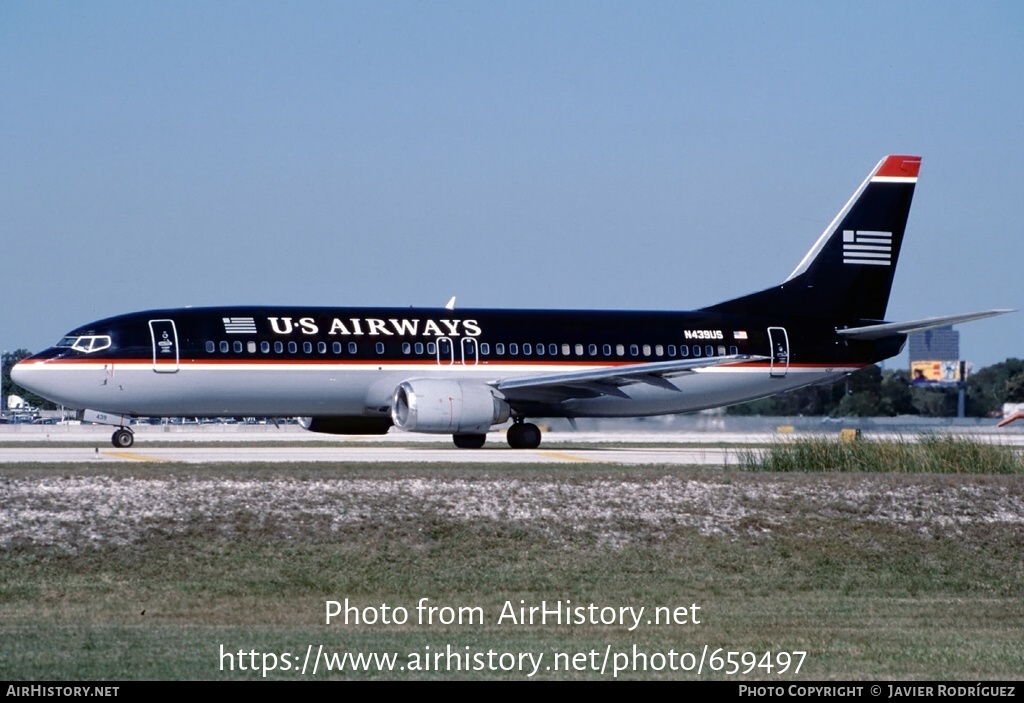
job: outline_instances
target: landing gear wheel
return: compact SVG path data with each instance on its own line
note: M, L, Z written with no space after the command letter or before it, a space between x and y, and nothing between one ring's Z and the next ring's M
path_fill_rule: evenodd
M484 446L486 439L486 434L457 434L453 436L453 440L456 447L461 448L480 448Z
M515 423L507 430L506 437L509 446L515 449L535 449L540 445L542 434L539 428L535 424L522 422L524 423Z
M121 448L130 448L134 442L134 437L133 432L124 428L122 428L115 431L112 436L112 443L114 447Z

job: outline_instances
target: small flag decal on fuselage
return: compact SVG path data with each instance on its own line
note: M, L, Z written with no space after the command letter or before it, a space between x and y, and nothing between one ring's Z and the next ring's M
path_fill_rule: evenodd
M223 320L226 334L254 334L257 332L254 318L250 317L224 317Z
M843 230L843 264L852 264L890 266L892 258L892 233L880 231Z

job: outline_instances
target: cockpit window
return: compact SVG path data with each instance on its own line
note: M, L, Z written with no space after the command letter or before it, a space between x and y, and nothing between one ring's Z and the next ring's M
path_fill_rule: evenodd
M59 348L70 348L85 353L90 353L102 350L111 346L112 342L111 337L106 335L83 335L81 336L67 336L61 339L55 346Z

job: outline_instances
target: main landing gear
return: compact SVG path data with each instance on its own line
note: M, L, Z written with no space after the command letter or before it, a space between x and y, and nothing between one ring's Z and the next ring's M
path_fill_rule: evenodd
M133 431L125 427L121 427L114 432L111 439L114 447L119 448L130 448L134 443L134 436Z
M486 434L457 434L453 436L453 440L456 447L461 448L474 449L483 447L486 440Z
M525 422L521 418L513 419L513 424L507 429L506 438L509 446L514 449L535 449L541 444L542 432L537 425ZM486 434L457 434L452 436L455 446L459 448L476 449L484 446L486 439Z
M518 449L533 449L538 447L541 442L542 434L537 425L525 422L520 419L516 419L508 429L506 435L507 442L511 448Z

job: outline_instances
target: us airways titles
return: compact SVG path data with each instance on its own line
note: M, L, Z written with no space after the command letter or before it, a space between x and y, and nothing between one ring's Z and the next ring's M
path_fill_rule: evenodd
M327 326L326 334L342 336L415 336L430 337L479 336L482 332L477 321L468 319L421 319L391 318L387 319L354 317L354 318L333 318ZM315 335L321 333L321 326L313 317L304 317L296 319L289 317L267 317L273 332L280 335L289 335L295 332L305 335Z

